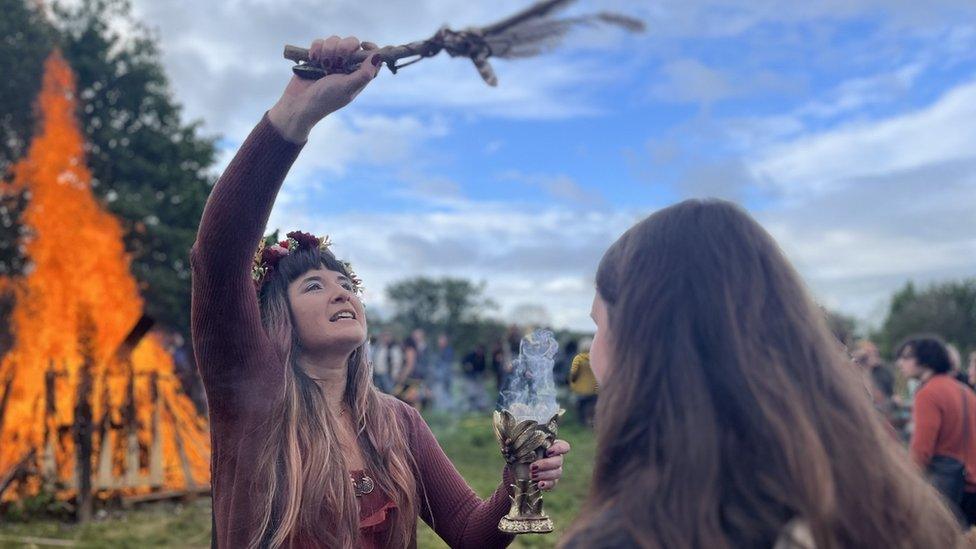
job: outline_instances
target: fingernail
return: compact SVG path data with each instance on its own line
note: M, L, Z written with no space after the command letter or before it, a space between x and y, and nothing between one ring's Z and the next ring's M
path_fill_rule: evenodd
M536 465L531 465L530 469L532 473L536 473L538 470L538 466Z
M538 480L538 475L536 472L532 472L531 477L532 480Z
M371 64L378 67L382 62L382 58L378 55L373 55L371 58Z

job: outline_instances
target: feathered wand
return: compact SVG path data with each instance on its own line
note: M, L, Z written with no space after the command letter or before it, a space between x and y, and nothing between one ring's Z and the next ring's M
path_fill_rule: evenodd
M571 28L585 25L608 24L634 32L644 31L644 23L639 19L615 13L603 12L587 15L559 18L553 16L575 0L546 0L537 3L511 16L488 26L455 31L444 26L428 39L397 46L388 46L370 51L361 50L352 55L344 67L325 69L310 63L308 49L287 45L284 49L284 57L297 63L293 68L294 73L303 78L319 79L332 72L351 72L371 55L377 54L393 73L406 66L444 51L450 56L470 58L486 83L492 86L497 85L497 78L488 60L491 56L508 59L531 57L549 50L556 46ZM399 64L399 60L415 58Z

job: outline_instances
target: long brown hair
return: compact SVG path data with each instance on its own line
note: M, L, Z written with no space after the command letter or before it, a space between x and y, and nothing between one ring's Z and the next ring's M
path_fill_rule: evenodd
M259 457L258 475L254 480L256 503L261 511L261 522L250 547L280 547L297 539L323 547L347 547L355 545L359 535L359 511L353 487L335 432L336 427L323 393L298 364L301 343L293 326L287 291L288 284L309 270L322 267L350 275L346 267L327 250L303 250L280 259L273 275L265 282L260 298L263 325L285 367L283 391L275 403L265 432L266 438ZM396 506L385 547L405 547L411 542L416 522L416 481L404 431L393 408L392 398L379 392L373 385L371 368L367 361L364 343L348 359L347 384L343 400L356 422L363 458L377 489L391 498Z
M612 355L597 407L597 454L590 494L581 516L563 542L575 546L607 546L607 540L624 540L628 547L772 547L787 523L798 518L808 525L817 547L953 547L959 538L959 526L933 489L928 486L876 414L853 369L797 275L771 237L743 210L729 202L691 200L663 209L633 226L606 253L597 271L597 291L607 305Z

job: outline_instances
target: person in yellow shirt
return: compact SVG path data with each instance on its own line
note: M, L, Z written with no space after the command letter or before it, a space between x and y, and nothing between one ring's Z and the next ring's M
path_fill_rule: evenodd
M590 366L589 351L584 351L574 356L569 376L569 385L572 392L577 395L577 412L581 423L592 426L597 397L597 383L596 378Z

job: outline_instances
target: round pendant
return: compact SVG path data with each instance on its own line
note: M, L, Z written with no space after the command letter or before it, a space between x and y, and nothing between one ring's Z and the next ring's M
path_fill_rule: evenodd
M362 495L368 494L372 492L374 488L374 482L372 478L364 475L360 482L360 487Z
M360 479L354 479L353 484L356 496L360 496L368 494L372 492L375 486L373 479L367 475L363 475Z

